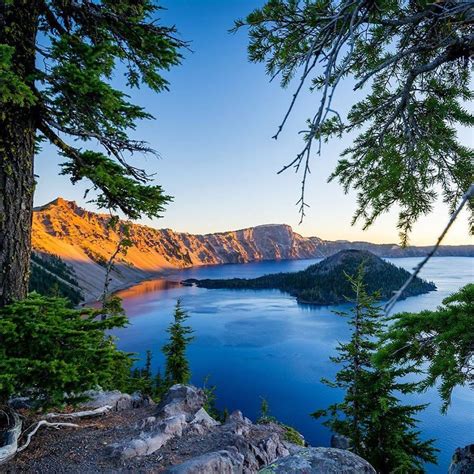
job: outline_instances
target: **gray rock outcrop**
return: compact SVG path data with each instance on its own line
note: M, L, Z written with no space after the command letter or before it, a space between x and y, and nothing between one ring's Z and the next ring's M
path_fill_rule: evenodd
M111 444L108 448L109 455L118 460L128 460L151 455L167 445L172 439L176 444L180 440L181 446L186 445L185 449L199 454L174 466L169 472L204 473L211 472L255 474L263 466L272 462L276 459L290 454L289 445L285 440L285 429L276 423L262 424L254 424L239 411L233 412L223 424L213 419L203 407L206 399L203 390L191 386L175 385L167 393L156 409L156 414L142 421L137 427L139 435L134 438Z
M80 407L94 409L109 405L113 411L121 411L125 410L145 407L154 403L148 396L144 396L139 393L129 394L123 393L117 390L110 391L94 390L90 390L83 393L83 395L89 399L80 405Z
M349 449L350 445L350 439L347 437L342 435L336 434L331 435L330 446L331 448L344 449Z
M474 444L470 444L462 448L457 448L453 456L448 472L448 474L474 474Z
M176 384L170 388L158 406L157 409L158 416L168 417L180 414L185 414L188 421L205 405L206 397L204 391L195 387L181 384Z
M228 449L207 453L187 461L179 465L172 467L166 471L166 474L207 474L211 473L228 474L237 474L243 472L244 456L238 452L236 448L231 447Z
M262 474L356 474L376 474L375 470L368 462L356 455L346 450L319 447L315 448L303 448L295 454L279 459L259 471Z

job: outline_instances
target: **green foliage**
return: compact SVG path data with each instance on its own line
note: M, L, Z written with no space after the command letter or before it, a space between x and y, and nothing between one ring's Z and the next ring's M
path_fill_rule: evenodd
M175 36L175 28L158 25L157 17L160 8L154 0L129 0L82 2L63 2L55 0L46 0L33 4L26 2L4 2L2 14L4 28L0 37L0 103L24 107L26 113L32 114L31 122L36 124L38 143L46 140L55 145L67 160L63 165L63 173L70 175L73 183L88 178L97 194L95 201L99 207L122 211L130 218L159 216L170 199L159 185L151 184L153 177L127 162L133 154L157 154L144 142L130 138L130 134L141 120L154 118L141 107L130 102L128 94L111 86L112 79L118 75L125 76L125 90L145 86L156 92L168 90L168 83L161 73L179 64L182 58L181 49L186 45ZM35 32L30 49L24 44L24 31ZM37 103L35 108L25 108Z
M147 349L145 364L143 368L134 368L131 373L130 385L128 391L131 392L139 392L150 397L157 402L158 402L166 389L163 379L162 379L160 370L153 376L151 367L152 357L152 352Z
M358 207L353 221L363 220L365 229L392 206L400 207L398 225L402 241L405 245L413 224L421 215L428 214L441 191L444 201L453 209L474 180L473 150L458 140L457 128L473 126L474 116L465 106L472 98L470 58L474 42L468 19L472 8L469 2L418 2L330 0L268 0L263 6L236 23L236 29L247 27L249 32L249 59L254 62L265 62L268 76L280 77L283 88L296 76L299 80L294 98L275 136L276 139L286 123L294 104L306 85L310 91L319 93L320 100L302 133L304 140L302 151L284 169L294 168L303 174L301 213L305 211L304 186L312 156L321 153L321 143L350 132L358 132L353 144L344 151L330 179L339 181L347 193L351 188L358 191ZM356 93L346 116L333 105L333 97L337 97L337 88L345 81L361 92L359 98Z
M267 400L263 397L261 397L260 416L258 420L259 423L264 423L270 421L276 421L276 419L270 415L269 405Z
M5 44L0 44L0 104L2 107L9 104L22 107L26 105L33 105L36 100L35 95L18 74L14 72L12 65L12 61L15 50L13 47ZM2 116L2 112L0 110L0 117Z
M137 219L143 214L151 218L160 216L164 209L164 205L171 201L171 197L165 196L160 185L145 185L128 176L130 171L110 158L99 152L86 151L80 154L83 163L79 166L77 161L72 160L62 164L62 174L71 175L71 180L73 184L87 177L94 184L94 188L102 193L95 201L99 208L106 208L113 211L122 210L130 219Z
M301 446L305 446L304 440L298 431L292 427L288 425L283 424L270 414L270 410L268 402L264 397L261 397L260 415L257 421L258 424L264 424L273 423L278 425L284 429L284 436L285 440L293 444Z
M163 352L166 358L165 382L168 387L174 384L186 384L190 382L191 375L189 363L186 357L186 350L188 345L194 338L190 335L193 331L190 326L184 324L188 318L188 314L182 308L180 300L178 300L176 305L172 324L168 327L167 331L169 335L169 342L163 346Z
M452 391L457 385L474 384L474 368L473 364L474 352L474 284L468 284L455 293L444 299L442 305L438 309L433 311L425 310L418 313L403 313L397 314L391 318L391 324L382 339L383 344L376 356L376 362L380 364L400 364L406 366L427 364L426 377L418 389L423 390L441 381L438 389L443 402L442 411L446 412L450 403Z
M73 269L62 261L59 257L52 255L46 257L42 257L34 253L31 256L32 263L29 284L29 291L38 293L47 296L58 296L68 298L71 302L71 304L76 305L82 301L83 297L79 289L78 283L75 277Z
M208 384L210 376L206 376L204 380L203 387L206 399L204 406L204 408L208 414L216 420L224 423L229 415L225 413L225 409L222 413L217 407L216 404L217 395L216 397L216 386L214 385L209 386Z
M394 291L398 290L409 277L409 272L379 258L367 251L345 250L299 272L274 274L266 275L253 279L242 279L238 278L222 280L189 280L201 287L210 288L253 289L264 289L275 288L297 297L300 302L324 305L330 305L344 302L349 298L355 298L353 287L347 278L346 274L354 274L360 264L364 263L366 270L364 281L369 292L378 291L382 298L388 299L392 296ZM436 289L434 284L416 277L402 294L403 298L428 292Z
M281 424L281 425L285 430L285 432L284 439L289 442L296 445L304 447L305 445L304 439L302 437L298 431L294 428L290 426Z
M26 299L0 308L0 402L5 403L11 395L27 395L35 399L40 405L47 406L57 405L73 399L86 390L99 386L105 389L125 389L128 383L132 360L129 354L116 349L113 338L106 335L106 331L127 325L127 320L123 313L111 313L105 320L99 317L102 311L87 309L76 310L68 307L69 302L62 298L45 297L32 293Z
M349 342L338 344L338 355L330 359L341 367L333 381L323 380L328 386L344 390L345 395L343 401L331 404L328 408L313 413L314 418L326 417L324 424L337 433L349 438L352 450L372 464L379 473L405 472L422 472L424 463L436 461L432 440L424 441L419 439L420 432L415 429L416 423L415 415L427 405L402 405L396 395L397 393L406 394L415 391L416 384L399 382L400 378L407 374L406 370L389 367L377 368L372 361L379 344L378 339L382 331L381 312L376 303L378 295L369 295L364 284L364 269L361 265L356 275L348 277L356 297L350 313L337 313L348 318L351 329L351 338Z

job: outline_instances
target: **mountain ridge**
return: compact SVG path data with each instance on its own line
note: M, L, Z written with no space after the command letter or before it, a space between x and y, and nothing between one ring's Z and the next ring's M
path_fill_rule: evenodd
M131 224L130 237L134 244L125 255L118 255L115 268L111 276L110 289L115 290L178 269L199 265L209 265L231 263L244 263L264 260L301 259L325 257L347 248L368 250L379 256L392 257L425 255L431 247L410 247L404 250L395 244L373 244L368 242L328 241L315 237L303 237L286 224L266 224L232 231L203 234L176 232L171 229L157 229L141 224ZM106 263L117 247L120 237L117 231L107 226L110 216L89 211L68 200L59 197L50 203L34 208L32 242L33 250L41 256L56 255L73 268L77 280L87 300L95 299L101 294L106 274ZM474 246L443 246L437 255L474 256Z

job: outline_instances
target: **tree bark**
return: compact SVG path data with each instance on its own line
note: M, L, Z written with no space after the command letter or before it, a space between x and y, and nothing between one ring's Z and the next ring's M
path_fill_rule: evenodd
M0 100L0 307L26 296L28 289L31 243L31 234L34 182L33 166L35 143L35 108L33 104L3 101L3 96ZM9 3L0 0L0 42L14 48L11 70L19 80L34 90L35 51L38 17L37 1L22 0Z

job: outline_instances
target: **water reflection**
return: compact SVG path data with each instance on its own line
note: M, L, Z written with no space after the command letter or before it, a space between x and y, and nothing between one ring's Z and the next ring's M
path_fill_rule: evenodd
M148 280L129 288L117 292L117 296L123 299L132 300L138 298L142 301L147 296L153 295L153 299L156 299L156 295L154 295L156 292L169 290L174 289L181 286L179 282L175 281L170 281L162 279L156 279L154 280Z

